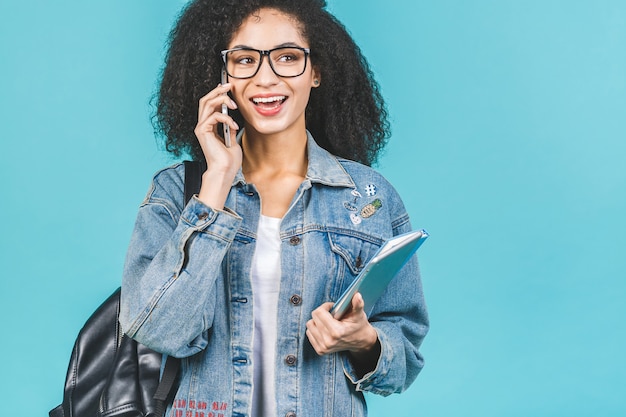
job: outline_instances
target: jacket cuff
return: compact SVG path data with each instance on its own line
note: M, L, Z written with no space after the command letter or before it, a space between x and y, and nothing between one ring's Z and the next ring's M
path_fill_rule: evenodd
M365 374L362 378L358 378L356 371L350 359L348 354L343 355L343 363L344 373L352 383L356 385L356 391L370 392L378 395L387 396L393 393L393 390L385 389L386 384L384 380L388 373L393 356L392 346L388 342L387 335L378 328L375 327L381 347L381 351L375 369Z
M221 210L216 210L206 205L198 199L197 195L193 195L181 214L180 220L194 230L201 232L205 232L208 227L213 224L222 230L213 232L225 236L234 237L242 218L232 210L228 208Z

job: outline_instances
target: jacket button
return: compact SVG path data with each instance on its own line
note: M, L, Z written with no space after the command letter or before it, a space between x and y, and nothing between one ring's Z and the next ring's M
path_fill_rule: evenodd
M293 305L297 306L301 304L302 300L302 299L299 295L295 294L290 297L290 301Z
M285 359L285 363L289 366L292 366L296 364L297 360L296 356L294 355L287 355Z
M287 417L296 417L296 413L294 412L289 412L284 416Z
M289 243L294 246L298 245L301 241L301 240L298 236L294 236L290 238Z

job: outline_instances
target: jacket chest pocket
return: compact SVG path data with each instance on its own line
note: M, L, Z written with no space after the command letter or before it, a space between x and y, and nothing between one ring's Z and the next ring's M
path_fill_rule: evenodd
M379 249L383 242L381 239L342 234L340 233L329 233L330 248L336 258L336 263L338 267L336 278L334 284L330 290L330 297L334 302L341 294L356 277L367 263L375 254Z

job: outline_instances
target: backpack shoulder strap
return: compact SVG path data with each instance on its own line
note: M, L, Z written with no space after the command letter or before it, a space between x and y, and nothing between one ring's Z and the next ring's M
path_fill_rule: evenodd
M191 199L193 195L198 193L200 189L201 183L202 175L206 169L206 162L184 160L185 171L184 192L185 204Z
M175 394L173 388L177 383L179 368L180 370L180 359L169 356L166 359L164 370L156 391L153 397L156 405L155 416L160 417L165 415L166 408L171 396Z

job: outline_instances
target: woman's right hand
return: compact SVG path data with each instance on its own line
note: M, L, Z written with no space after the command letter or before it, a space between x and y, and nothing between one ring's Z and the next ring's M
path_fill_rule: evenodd
M231 87L230 83L218 86L199 100L198 117L198 122L194 130L196 136L202 149L207 165L207 171L203 174L201 187L198 198L208 206L218 210L222 209L234 178L242 164L242 150L235 138L239 127L232 117L221 112L222 104L226 104L229 109L233 110L237 108L236 104L227 94ZM225 147L223 139L218 132L220 123L225 123L230 126L231 134L231 147Z

